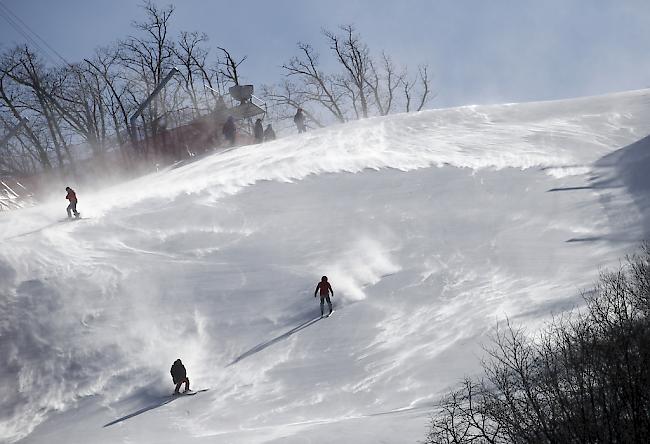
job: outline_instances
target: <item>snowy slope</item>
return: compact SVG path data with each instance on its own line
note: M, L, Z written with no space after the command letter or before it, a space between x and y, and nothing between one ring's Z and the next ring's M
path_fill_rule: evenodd
M599 97L540 103L455 108L360 121L286 138L261 146L243 147L96 192L77 188L83 220L63 223L65 200L0 214L0 354L0 441L34 443L97 442L323 443L327 442L390 443L415 442L424 436L430 407L437 397L464 375L478 370L482 344L495 323L507 316L534 329L550 316L580 304L580 290L590 287L600 267L614 264L649 231L646 133L650 132L650 91L644 90ZM194 388L210 389L193 397L171 398L170 365L179 356L185 364ZM335 291L336 314L321 321L313 290L322 274L328 275Z

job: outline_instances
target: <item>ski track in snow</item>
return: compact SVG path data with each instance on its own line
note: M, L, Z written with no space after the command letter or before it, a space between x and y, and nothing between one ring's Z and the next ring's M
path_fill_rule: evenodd
M414 442L424 437L428 413L435 399L464 375L478 371L482 344L492 327L507 316L534 331L550 316L580 306L579 292L590 287L600 267L614 264L648 233L643 168L647 168L645 135L650 131L650 92L643 90L605 96L552 102L464 107L369 119L281 139L261 146L240 147L99 191L78 190L84 219L73 224L55 223L65 205L57 201L0 215L0 351L6 359L0 368L0 440L11 442L217 442L330 442L333 436L346 442ZM194 386L211 388L198 396L157 405L171 388L167 368L181 356ZM313 289L322 274L328 275L334 287L335 316L313 321L319 312Z

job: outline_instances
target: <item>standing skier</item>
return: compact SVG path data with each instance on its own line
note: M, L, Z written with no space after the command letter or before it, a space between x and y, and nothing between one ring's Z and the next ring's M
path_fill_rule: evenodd
M267 141L271 141L276 139L276 135L271 125L269 123L264 131L264 140Z
M189 386L190 382L186 374L186 369L179 358L173 364L170 371L174 384L176 384L174 394L179 394L179 390L181 385L185 382L185 388L184 393L190 390Z
M66 210L67 210L68 218L72 218L72 213L74 213L75 217L78 218L80 217L80 213L76 210L77 200L76 194L74 190L69 187L66 187L67 194L65 198L69 200L69 204Z
M254 135L255 143L262 143L264 140L264 130L263 126L262 121L261 119L257 119L254 126Z
M315 298L320 289L320 301L321 317L325 316L324 315L324 303L326 299L329 308L329 312L328 317L332 312L332 304L330 298L330 291L333 298L334 293L332 288L326 276L323 276L317 286L314 295Z
M299 133L303 133L306 132L305 119L305 115L303 114L303 110L302 108L298 108L296 113L294 116L293 120L297 127Z
M236 127L234 119L232 116L229 116L227 120L223 125L222 132L229 145L230 146L234 146L236 137Z

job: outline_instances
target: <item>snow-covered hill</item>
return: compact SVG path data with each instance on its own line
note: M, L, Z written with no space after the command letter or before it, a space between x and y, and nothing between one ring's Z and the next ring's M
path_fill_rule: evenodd
M650 124L650 91L644 90L598 97L542 103L473 106L364 120L256 146L242 147L103 190L76 189L83 220L65 223L65 190L57 202L0 214L0 441L31 443L114 442L257 443L405 443L423 439L433 401L464 375L478 371L481 346L493 325L505 317L534 329L551 316L580 304L580 291L591 286L600 267L611 265L648 235L648 159ZM177 358L183 359L194 389L210 388L197 396L171 398L170 365ZM313 290L321 275L328 275L335 291L335 315L322 321Z

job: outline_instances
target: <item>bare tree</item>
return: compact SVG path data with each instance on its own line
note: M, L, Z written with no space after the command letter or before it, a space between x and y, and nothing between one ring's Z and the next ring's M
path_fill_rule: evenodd
M209 49L204 47L208 40L208 36L204 33L200 34L196 32L187 32L183 31L175 53L181 64L185 69L186 74L184 74L186 85L192 89L192 100L195 107L198 107L198 94L196 91L196 82L202 82L204 94L209 93L213 101L219 101L222 96L215 91L219 86L219 80L218 69L212 69L208 67L209 53Z
M198 117L200 108L198 94L196 88L197 80L202 85L206 82L211 86L212 76L207 74L206 65L206 61L209 51L201 46L208 40L206 33L188 32L183 31L181 35L178 45L174 48L174 52L183 70L184 89L190 97L193 109Z
M122 134L122 130L126 131L129 140L134 141L134 135L130 127L129 116L130 109L127 100L127 90L129 87L129 82L124 79L117 70L119 55L117 51L106 48L96 51L94 60L85 59L89 70L93 70L99 75L110 92L110 94L104 96L105 103L108 108L115 132L115 136L120 146L124 146L126 139Z
M228 50L222 47L217 47L224 53L225 59L219 60L218 64L220 65L219 73L226 79L230 81L235 85L239 85L239 78L238 67L248 58L245 55L241 60L237 61L231 54Z
M297 78L299 83L284 82L283 88L288 94L284 94L287 98L291 93L298 102L312 102L324 107L338 122L345 122L347 118L344 113L342 104L343 94L331 77L326 75L319 69L318 56L310 45L302 43L298 43L298 47L302 55L293 58L287 63L282 66L285 70L288 78ZM303 107L293 105L296 108Z
M329 73L321 69L319 63L319 56L308 43L298 43L299 54L283 65L287 79L280 83L278 87L266 87L267 99L277 106L284 106L288 110L280 114L289 116L289 111L301 107L307 115L317 115L319 110L325 111L325 120L329 118L339 122L367 117L371 115L387 115L404 104L407 111L423 109L431 98L429 73L427 65L421 65L418 69L418 75L412 79L408 77L406 67L397 66L386 52L382 52L379 58L373 58L368 47L352 25L339 26L339 33L322 30L339 70Z
M374 62L370 60L370 71L365 80L374 98L374 103L377 108L379 115L384 116L390 114L395 98L396 92L406 75L405 72L398 73L396 68L391 59L385 52L382 52L381 63L381 70L377 69Z
M31 118L28 126L5 147L0 147L3 158L0 167L7 168L5 160L15 158L14 167L21 168L38 164L45 169L74 167L74 158L69 146L86 141L92 154L100 156L117 146L125 156L129 151L142 154L157 153L160 148L174 150L175 141L168 138L166 129L179 127L208 112L219 114L216 110L225 107L221 92L226 82L240 83L238 68L244 59L236 61L227 50L221 48L226 57L220 66L217 59L211 60L206 35L195 32L183 32L175 40L169 31L174 11L174 6L162 7L149 0L142 5L144 20L133 22L134 34L110 47L101 49L81 63L62 67L48 66L29 48L17 48L4 53L0 62L0 127L8 128L23 115ZM173 76L146 106L134 124L129 118L166 77L175 65L179 65L182 76ZM229 76L219 76L219 69Z
M409 79L406 73L400 80L405 99L405 111L410 113L411 109L412 99L417 101L416 111L421 111L431 98L430 95L430 81L428 73L428 65L420 65L418 68L418 74L415 79ZM419 91L419 99L413 96Z
M554 319L539 335L533 336L509 324L503 329L497 329L488 357L483 364L485 379L468 380L457 390L442 400L432 420L427 443L435 444L491 442L498 443L550 443L645 442L650 434L650 369L647 364L650 359L650 320L648 316L648 285L650 274L650 246L644 244L638 254L628 256L627 263L616 270L602 273L594 289L583 294L587 306L582 311Z
M298 90L296 86L287 79L280 85L279 90L272 86L264 85L262 89L264 97L280 109L277 113L276 119L281 120L293 117L295 109L302 108L306 118L317 126L321 128L325 126L317 115L303 108L306 101L306 94Z
M418 68L418 80L421 85L421 93L417 111L421 111L429 99L430 87L430 80L428 74L428 65L420 65Z
M106 89L106 85L100 78L96 72L85 69L80 65L69 67L61 71L61 80L58 86L48 95L59 115L78 136L88 143L94 154L102 154L106 148L107 136L107 110L102 99Z
M361 116L365 118L368 117L368 100L367 96L368 76L371 70L371 61L368 47L362 41L352 25L345 25L340 27L343 34L339 35L326 30L322 31L329 41L330 47L334 52L339 62L344 68L345 76L352 86L347 88L349 90L353 87L355 92L354 97L359 100L361 111Z
M52 143L59 167L63 167L65 163L64 157L67 157L74 170L74 159L70 154L69 147L63 129L60 124L58 112L60 105L51 93L60 86L61 80L60 74L53 71L47 71L35 53L27 47L13 49L7 56L7 61L2 74L25 89L27 94L23 95L24 100L20 105L25 109L42 118L49 131L48 141Z
M175 8L171 6L161 9L149 0L142 5L146 15L146 21L132 23L134 27L144 36L131 36L118 44L120 61L127 77L133 80L132 86L127 92L133 102L137 104L146 99L172 68L175 59L174 44L169 35L169 23ZM145 136L154 136L162 130L156 123L156 119L167 112L167 92L165 88L149 105L147 111L141 114L142 127ZM139 90L134 89L139 85Z
M16 66L10 60L4 59L2 65L0 75L0 110L4 111L8 111L9 115L16 121L22 120L21 111L27 108L23 105L25 92L8 83L9 78L7 73L12 71ZM32 122L24 127L24 133L29 142L25 144L18 134L18 139L26 150L29 156L37 159L42 168L46 170L52 170L52 165L49 158L47 144L43 142L41 137L39 137L38 130L33 128L35 122ZM9 127L7 118L3 117L3 121L5 128ZM7 151L5 151L3 156L5 160L9 158ZM8 145L0 148L6 149L12 145Z

